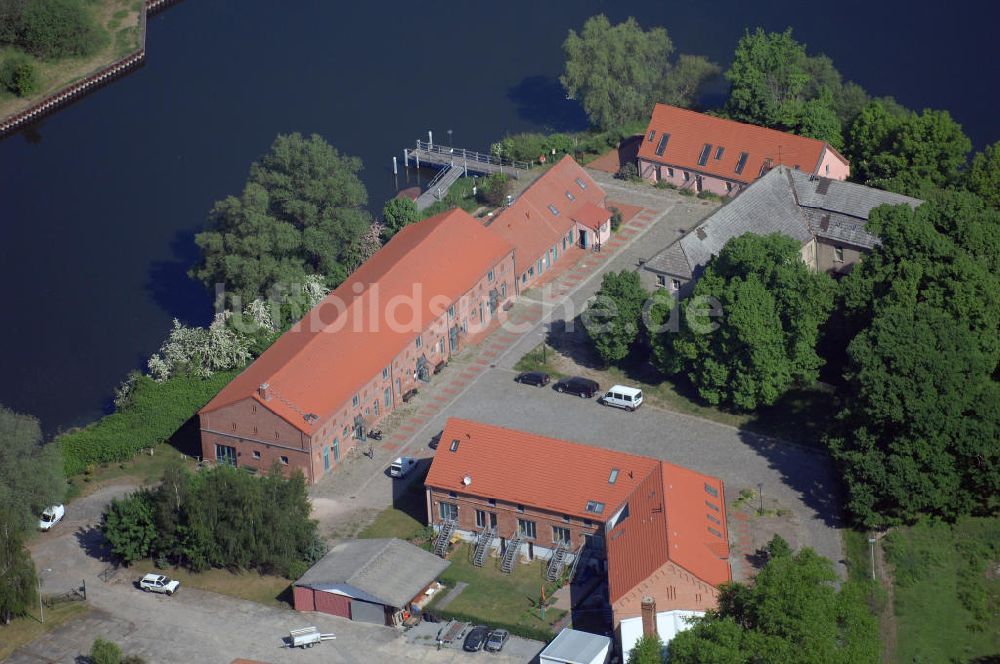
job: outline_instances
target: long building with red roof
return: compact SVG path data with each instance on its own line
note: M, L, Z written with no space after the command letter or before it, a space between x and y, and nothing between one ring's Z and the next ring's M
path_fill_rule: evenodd
M661 610L679 609L703 611L716 606L719 585L731 579L723 481L664 461L451 417L446 424L425 483L429 523L447 535L454 533L474 543L474 559L484 562L487 552L499 556L501 566L521 557L549 559L562 548L558 557L571 562L575 555L607 569L609 598L616 626L623 618L639 615L642 597L653 597Z
M455 209L407 226L213 398L199 413L203 458L255 470L267 470L276 461L290 468L300 468L310 483L332 470L355 442L396 407L458 349L481 334L515 296L514 251L509 242L486 229L463 210Z
M850 164L834 147L820 140L704 114L664 104L656 104L638 152L638 167L640 175L647 180L667 182L679 188L699 192L706 191L725 196L734 196L778 164L806 173L836 180L845 180L850 174Z

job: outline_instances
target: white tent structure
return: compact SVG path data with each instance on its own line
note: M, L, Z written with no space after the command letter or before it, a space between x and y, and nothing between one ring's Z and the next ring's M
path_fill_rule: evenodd
M690 628L689 619L705 615L702 611L678 610L657 612L656 617L657 632L665 648L678 633ZM621 650L623 654L623 660L627 661L632 649L643 635L641 615L636 617L623 619L620 624Z

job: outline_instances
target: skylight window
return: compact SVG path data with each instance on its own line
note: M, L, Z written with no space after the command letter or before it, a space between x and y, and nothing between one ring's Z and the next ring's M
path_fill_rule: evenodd
M661 137L655 151L656 156L662 156L667 146L671 134L666 133L661 135Z
M456 452L459 446L460 441L457 439L453 439L451 442L450 447L450 451L452 452Z
M599 514L603 513L605 507L604 503L596 501L588 501L586 505L585 511L592 513Z
M716 148L715 159L715 160L719 160L722 158L724 151L724 147L720 146Z
M714 497L718 497L719 495L718 490L713 486L705 482L704 487L705 492Z
M609 484L614 484L618 477L619 473L619 469L615 468L611 470L611 472L608 481Z
M575 197L571 192L567 190L565 193L567 199L571 201L575 201Z
M652 142L654 139L656 131L654 130L650 130L647 139L648 142Z
M554 204L550 204L547 206L550 212L555 216L559 216L559 211Z
M705 143L698 159L698 165L702 166L706 165L708 159L713 145Z
M582 190L587 190L587 183L580 178L578 177L574 179L576 183L580 188Z
M738 175L742 173L746 165L747 160L749 156L747 152L741 152L741 153L735 168L735 173Z

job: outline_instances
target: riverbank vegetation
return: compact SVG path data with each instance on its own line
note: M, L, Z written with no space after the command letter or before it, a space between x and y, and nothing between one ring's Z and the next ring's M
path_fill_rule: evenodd
M317 560L325 554L325 546L318 537L316 522L310 519L311 506L301 471L284 478L281 466L277 465L268 473L259 477L240 469L222 465L192 473L180 467L168 468L161 483L153 489L142 489L120 500L113 500L104 513L101 528L113 554L127 566L148 558L160 566L177 565L198 572L210 569L255 570L263 574L278 574L290 579L297 579Z
M63 87L92 73L140 47L139 18L142 8L140 0L0 0L0 117L15 113Z

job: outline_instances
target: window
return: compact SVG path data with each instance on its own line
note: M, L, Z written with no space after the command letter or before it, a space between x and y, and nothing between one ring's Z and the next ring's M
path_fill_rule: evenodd
M352 399L352 406L356 408L357 407L359 406L359 395L355 394Z
M491 498L487 501L489 505L495 507L497 503L496 499L492 498Z
M457 498L457 493L454 491L449 491L449 498Z
M575 197L571 192L567 190L565 194L568 200L573 201L575 201Z
M668 167L667 169L668 177L673 178L674 176L674 170L672 167Z
M650 130L647 137L647 142L652 142L654 139L656 131L654 130Z
M530 266L528 270L528 275L529 277L533 277L535 272L534 270L535 270L534 266Z
M531 521L522 519L518 519L518 531L521 536L525 538L532 539L536 539L536 525L534 521Z
M383 380L388 380L390 375L390 371L389 367L385 367L382 372L382 376Z
M564 543L569 544L571 540L570 530L568 528L552 526L553 543Z
M715 516L711 514L706 514L707 518L711 521L716 524L721 525L721 523L720 519Z
M717 537L721 538L722 536L721 532L714 528L710 526L706 528L709 532Z
M580 188L581 190L585 190L587 189L587 185L585 181L578 177L574 179L576 183Z
M726 185L727 193L731 193L733 188L733 184L730 182L726 182Z
M660 139L655 150L655 156L662 156L667 146L670 136L671 135L667 133L662 134Z
M379 417L379 402L377 399L373 401L373 410L375 417Z
M830 170L830 167L828 163L825 167L825 173L828 174L829 174Z
M555 216L559 216L559 211L554 204L549 204L547 207L550 212Z
M593 522L589 519L584 519L582 524L586 527L591 527L593 526Z
M449 319L454 319L455 317L455 308L453 304L449 309L448 312Z
M671 287L673 291L676 291L680 290L681 286L681 281L677 279L672 279L671 282Z
M224 445L216 444L216 462L220 465L227 465L236 466L237 453L235 447L228 446Z
M665 287L666 285L666 276L662 275L657 275L657 286L660 287Z
M706 506L715 511L719 513L720 509L718 505L710 501L706 500L705 503Z
M605 505L601 502L595 501L588 501L585 508L585 511L597 514L603 513Z
M286 456L280 456L280 460L281 464L286 465L288 464L288 457Z
M768 164L765 160L765 163L761 166L758 177L761 177L767 172L768 168Z
M261 452L258 450L254 450L252 453L253 458L256 460L260 460L261 458Z
M715 160L719 160L722 158L724 151L724 147L720 146L716 148L715 159Z
M748 156L748 152L741 152L737 163L735 168L735 172L737 175L742 174L747 162Z
M719 495L718 490L713 486L705 482L704 487L705 492L712 496L717 498Z
M537 270L540 275L543 271L543 268L542 259L538 259L537 264Z
M570 523L570 517L567 515L562 515L562 521L566 523Z
M844 262L844 248L841 246L837 246L834 248L835 256L835 262Z
M684 171L683 174L683 180L686 182L690 180L690 173L686 171Z
M487 527L488 520L486 511L476 509L476 527L481 528Z
M527 273L523 273L521 278L522 284L525 284L527 279Z
M391 406L391 391L389 388L385 388L383 393L384 403L385 407L387 408Z
M705 143L697 161L699 166L704 166L707 162L713 145Z
M494 272L492 269L488 271L487 275L487 279L488 283L492 283L494 280Z
M458 516L458 507L456 504L447 502L441 502L439 505L439 512L441 520L457 520Z
M421 336L417 336L415 340L415 347L419 350L422 346L422 338Z
M611 471L608 481L609 484L615 484L619 474L620 470L614 467Z
M452 439L450 446L450 451L452 452L456 452L459 447L460 440L456 439Z
M520 504L516 506L516 509L518 513L524 513L525 511L524 505L520 505Z

